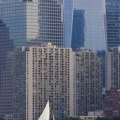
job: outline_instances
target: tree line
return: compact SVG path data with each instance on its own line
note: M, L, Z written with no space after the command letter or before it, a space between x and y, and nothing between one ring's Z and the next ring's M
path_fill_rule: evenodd
M84 120L79 117L65 117L67 118L57 119L58 120ZM104 117L100 118L102 117L99 117L95 120L120 120L120 118L116 118L118 117L110 119Z

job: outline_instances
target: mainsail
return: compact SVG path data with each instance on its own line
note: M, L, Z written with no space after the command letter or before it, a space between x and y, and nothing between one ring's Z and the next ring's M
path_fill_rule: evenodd
M50 111L49 104L49 100L46 105L44 110L38 120L49 120L50 116Z

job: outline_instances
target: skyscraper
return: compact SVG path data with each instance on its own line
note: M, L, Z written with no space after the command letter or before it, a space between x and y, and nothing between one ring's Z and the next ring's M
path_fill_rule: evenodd
M58 3L58 0L40 0L39 5L39 28L40 26L39 31L39 35L38 39L40 42L41 43L46 42L50 42L54 45L56 45L62 47L63 45L63 6L62 2Z
M74 51L75 49L80 47L83 46L84 46L84 33L85 25L84 12L86 11L82 10L74 10L73 14L73 18L72 33L72 37L71 46Z
M109 51L110 49L110 47L114 47L120 45L120 30L119 32L120 28L120 1L118 0L106 0L106 13L107 27L107 46Z
M10 29L10 39L11 37L14 41L15 46L18 46L25 45L28 43L33 44L38 43L36 44L40 44L44 42L50 42L58 46L63 46L63 6L61 2L59 4L58 0L44 0L46 1L40 0L38 3L38 0L20 0L16 1L12 0L3 0L3 1L0 7L1 7L0 12L0 17Z
M13 101L12 96L13 91L12 87L13 89L12 78L13 80L12 76L12 73L10 72L12 67L11 66L11 60L8 56L8 52L11 51L13 51L14 48L13 41L14 40L10 39L9 34L9 29L6 25L1 19L0 22L0 116L2 117L6 117L3 115L7 114L6 115L12 116L13 112L13 108L12 110L13 105Z
M61 118L67 116L73 116L73 63L74 54L71 48L58 48L49 43L41 46L36 46L24 47L20 48L15 52L14 57L14 106L15 120L37 120L41 114L48 100L50 101L51 114L54 113L55 118Z
M10 61L12 62L9 52L17 49L17 47L25 45L41 44L43 42L52 42L54 46L55 45L62 47L63 45L63 7L62 3L57 0L7 0L2 0L0 3L0 54L0 97L0 116L4 118L5 118L6 115L11 115L11 117L13 113L12 104L11 106L8 100L12 100L12 92L11 85L13 81L13 79L7 79L9 78L13 78L9 76L13 74L11 70L14 68L10 69L12 64L13 63L8 62ZM11 93L7 92L10 88L11 92ZM7 55L9 56L7 58L6 54ZM3 69L5 70L3 73ZM11 59L8 61L6 60Z
M72 30L73 16L73 0L64 0L64 33L63 31L64 35L64 45L63 43L64 47L70 47L71 49L71 44L72 34Z
M97 52L93 52L85 48L81 47L81 48L76 49L76 72L75 87L75 109L75 116L87 116L89 111L102 110L102 62L101 58L97 56Z
M103 0L74 0L74 10L83 10L84 12L83 19L84 17L84 22L82 22L84 27L84 46L89 49L92 50L96 51L99 50L106 50L106 38L105 21L105 1ZM81 23L81 18L76 24L80 25ZM81 41L82 43L83 39L79 38L82 36L80 36L77 41ZM73 36L72 34L72 40L73 42L76 36ZM80 31L79 31L77 32L76 33L76 34L80 34ZM74 33L75 29L73 29L72 33ZM74 21L73 23L74 26ZM72 19L74 20L74 18ZM77 45L77 42L76 43Z

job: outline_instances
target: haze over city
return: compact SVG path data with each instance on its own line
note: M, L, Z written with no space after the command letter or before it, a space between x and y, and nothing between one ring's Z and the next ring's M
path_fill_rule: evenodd
M120 0L0 0L0 120L120 120Z

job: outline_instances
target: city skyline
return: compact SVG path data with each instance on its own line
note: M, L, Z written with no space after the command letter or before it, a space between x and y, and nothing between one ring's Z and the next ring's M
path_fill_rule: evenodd
M120 60L120 26L120 0L0 0L0 116L5 120L37 120L42 112L48 100L49 100L51 108L56 120L58 118L82 116L83 119L88 119L92 115L96 120L97 116L105 116L110 119L114 116L120 117L117 113L119 112L113 113L120 110L116 108L110 107L110 98L112 99L112 93L119 94L119 92L116 93L120 86L120 68L119 64ZM117 101L115 106L119 106L120 102L116 96Z
M42 1L42 0L38 2L37 0L3 0L0 4L0 56L0 106L0 116L3 118L9 119L9 118L13 119L13 90L14 67L12 62L14 61L13 58L11 51L15 51L18 47L22 46L39 45L43 43L41 42L50 42L54 44L55 45L62 47L63 45L63 6L61 2L60 3L56 0L50 0ZM49 4L45 5L47 1ZM48 9L43 9L46 8Z

